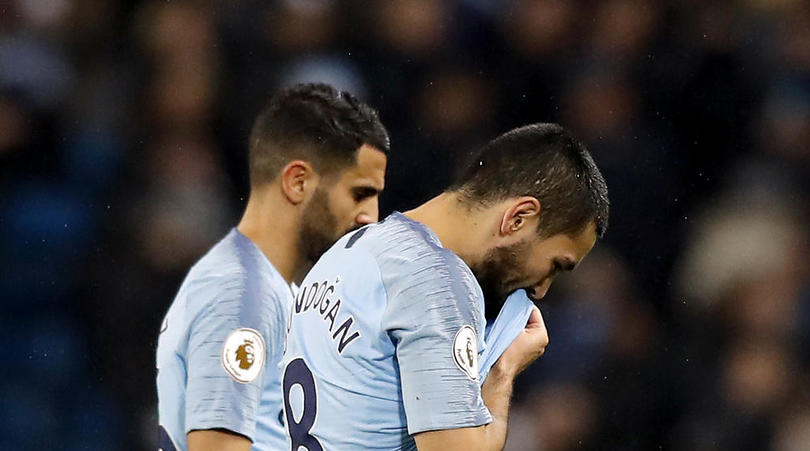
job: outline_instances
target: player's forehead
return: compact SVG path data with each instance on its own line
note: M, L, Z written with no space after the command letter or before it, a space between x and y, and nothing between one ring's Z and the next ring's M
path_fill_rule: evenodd
M387 162L387 156L382 152L376 148L368 144L364 144L358 149L354 164L343 169L340 173L340 179L342 183L351 187L356 186L367 186L382 190L384 187L384 181Z
M596 224L592 220L580 233L573 236L569 235L569 236L577 264L591 251L595 244L597 239Z
M564 257L570 259L575 264L582 260L590 251L594 246L597 238L595 222L590 221L582 231L566 234L560 234L547 238L546 243L550 249L549 250L558 257Z

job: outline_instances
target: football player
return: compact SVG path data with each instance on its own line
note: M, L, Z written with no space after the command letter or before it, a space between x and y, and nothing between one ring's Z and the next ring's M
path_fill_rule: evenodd
M283 394L290 451L416 449L420 451L501 450L505 443L510 396L516 375L543 353L549 339L539 310L533 304L527 320L483 380L480 361L485 349L485 299L498 307L510 293L523 289L535 302L543 297L557 274L574 269L604 232L609 215L606 183L585 147L558 124L536 124L509 131L484 147L455 184L438 196L404 214L396 212L380 222L346 235L322 256L304 280L293 305L283 363Z
M278 365L282 355L286 322L292 302L291 284L301 279L325 250L345 232L378 220L378 197L383 188L389 143L388 134L374 110L347 93L322 84L303 84L280 91L256 119L249 142L250 196L240 223L191 268L164 320L159 337L157 353L160 442L161 450L278 450L286 447L282 421L281 375Z

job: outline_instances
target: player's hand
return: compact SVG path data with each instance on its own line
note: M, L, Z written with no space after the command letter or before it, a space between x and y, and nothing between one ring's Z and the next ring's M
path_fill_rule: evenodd
M545 349L549 342L549 336L540 310L534 306L526 327L510 345L496 363L495 366L501 371L507 375L514 377L524 370L545 352Z

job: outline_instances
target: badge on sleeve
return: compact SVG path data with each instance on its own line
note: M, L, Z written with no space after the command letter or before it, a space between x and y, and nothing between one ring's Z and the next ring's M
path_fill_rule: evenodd
M455 362L459 368L473 380L477 380L479 376L478 349L478 344L477 335L474 329L470 325L465 325L457 332L453 344L453 354Z
M250 383L260 374L264 365L265 355L265 343L262 336L255 329L245 328L240 328L232 332L225 341L222 351L221 357L221 361L224 368L232 378L241 383Z

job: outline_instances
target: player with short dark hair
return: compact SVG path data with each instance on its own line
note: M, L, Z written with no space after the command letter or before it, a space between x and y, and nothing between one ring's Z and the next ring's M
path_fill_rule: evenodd
M378 219L378 196L382 190L389 146L388 135L374 110L350 95L323 84L304 84L281 90L256 119L250 137L249 151L251 192L243 217L231 231L191 268L163 322L157 348L160 446L163 450L277 450L286 446L283 433L279 363L283 350L285 324L293 298L290 283L299 282L316 260L342 234Z
M255 120L249 139L249 166L251 185L256 186L273 180L290 159L301 159L310 161L319 172L328 172L353 164L359 147L364 143L387 154L390 149L389 137L375 110L346 92L338 91L326 84L304 84L283 90L275 96Z
M605 181L584 145L575 139L557 124L535 124L510 131L491 141L465 169L459 178L448 190L459 193L459 199L471 205L487 204L502 200L517 192L521 192L534 197L544 205L545 213L538 224L538 231L546 237L561 233L577 233L591 220L595 222L597 234L602 237L607 226L609 205ZM551 149L545 152L538 152L538 149Z
M485 332L485 296L498 307L511 292L541 300L558 272L574 270L607 227L608 199L605 181L584 146L557 124L535 124L514 130L491 141L448 190L411 211L389 215L386 219L345 236L320 258L304 280L293 304L284 358L283 393L290 450L410 449L450 451L502 449L505 442L509 400L516 375L544 352L548 337L540 312L531 302L513 337L501 349L495 364L484 369L479 361L489 360Z
M577 236L592 222L598 237L603 236L608 224L609 204L606 183L585 146L556 124L537 124L513 130L491 141L465 169L449 191L457 194L458 201L469 207L479 209L504 200L518 193L536 198L544 213L538 217L537 230L541 238L548 238L559 234ZM472 268L484 291L485 300L502 302L506 294L520 287L499 271L511 261L510 255L521 250L520 248L494 248L482 262ZM556 270L570 270L570 262L558 261ZM537 290L536 300L543 296L548 287Z

